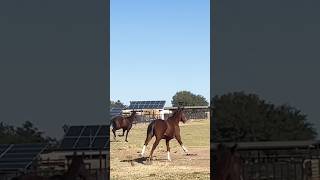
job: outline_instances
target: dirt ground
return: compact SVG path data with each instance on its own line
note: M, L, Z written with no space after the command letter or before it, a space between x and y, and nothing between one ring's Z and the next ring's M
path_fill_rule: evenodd
M147 161L147 157L149 154L155 138L148 144L144 157L139 157L139 153L141 152L146 135L147 128L147 124L138 124L134 125L128 136L128 142L123 141L125 137L119 136L118 135L122 135L122 130L117 131L117 138L114 142L112 132L110 131L111 142L110 143L111 150L110 151L111 168L110 169L111 179L121 180L124 179L130 180L143 179L149 180L154 179L170 179L174 180L183 179L210 179L210 127L209 120L203 120L201 121L191 121L184 124L180 124L182 140L189 152L189 155L185 154L181 147L175 139L170 141L171 153L171 162L167 161L166 145L164 140L161 141L154 153L154 159L151 164Z

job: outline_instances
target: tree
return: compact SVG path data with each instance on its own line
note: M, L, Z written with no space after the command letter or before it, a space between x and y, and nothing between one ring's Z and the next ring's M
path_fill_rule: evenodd
M125 108L126 107L120 100L114 101L110 100L110 108Z
M28 121L27 121L23 123L21 127L16 127L16 128L12 126L4 124L2 121L0 124L0 143L5 144L28 143L47 143L50 145L55 145L59 142L54 138L49 137L45 137L43 133L39 129L34 126L32 122Z
M41 132L37 129L39 128L34 127L33 123L29 121L27 121L22 124L22 127L17 127L16 131L16 135L24 142L27 143L31 142L36 143L40 143L45 141L43 137L43 132Z
M173 107L184 106L207 106L208 104L207 100L201 95L196 95L188 91L179 91L172 97L172 101L171 102Z
M307 121L307 116L297 109L288 105L276 106L261 99L255 94L246 94L242 92L237 92L215 97L214 96L212 108L212 116L216 122L217 131L216 132L218 141L264 141L287 140L310 140L316 138L316 131L313 129L312 124Z

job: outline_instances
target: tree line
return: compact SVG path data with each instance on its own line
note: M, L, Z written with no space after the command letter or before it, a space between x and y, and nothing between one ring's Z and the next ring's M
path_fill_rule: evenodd
M12 125L5 124L4 122L0 122L0 144L8 144L29 143L47 143L51 145L57 145L58 141L54 138L49 137L44 135L45 134L41 131L36 127L35 127L33 123L29 121L25 121L21 126L16 127Z
M228 141L233 142L238 141L278 141L301 140L314 140L317 136L317 132L307 115L297 108L287 104L279 105L278 106L261 98L256 94L247 94L244 92L233 92L215 96L211 101L211 105L210 107L212 118L216 123L212 131L214 131L216 137L215 141ZM179 91L173 95L171 103L173 107L182 106L208 106L209 104L203 96L195 94L189 91ZM119 101L115 101L111 106L125 106Z
M276 105L261 98L256 94L247 94L243 92L233 92L222 95L216 96L212 99L210 108L211 110L212 118L216 123L212 131L215 130L216 140L219 141L268 141L291 140L313 140L318 136L313 124L308 119L307 115L297 108L286 104L280 105ZM0 144L31 143L48 143L52 145L58 145L58 140L47 136L29 121L25 121L22 125L17 127L0 122ZM171 102L173 106L205 106L209 105L206 99L201 95L194 94L188 91L178 91L172 98ZM119 101L110 101L111 107L126 107L123 103Z
M184 106L208 106L209 104L205 97L201 95L192 93L193 92L187 91L179 91L175 93L172 98L171 103L173 107ZM119 100L116 101L110 100L110 108L126 108L127 106Z
M316 138L317 133L310 121L308 121L307 115L302 112L298 108L285 104L277 106L260 98L257 94L247 94L243 92L234 92L219 96L215 96L212 100L212 117L216 123L215 132L217 141L278 141L301 140L312 140Z

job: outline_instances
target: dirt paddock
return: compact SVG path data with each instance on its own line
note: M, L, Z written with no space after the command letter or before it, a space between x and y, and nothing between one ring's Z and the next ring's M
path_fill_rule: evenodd
M183 142L190 154L186 155L176 140L174 139L170 141L171 153L171 162L167 161L167 157L165 140L162 140L159 144L154 153L154 159L150 165L146 158L149 154L155 138L152 139L146 149L145 157L139 157L139 153L141 152L146 135L147 127L148 124L134 124L128 136L128 142L124 142L124 137L118 135L122 135L122 130L117 131L117 138L114 142L112 133L110 130L110 154L111 166L110 171L111 179L121 180L124 179L132 180L141 179L170 179L174 180L187 179L210 179L210 120L203 120L201 121L190 121L185 124L180 123L181 134Z

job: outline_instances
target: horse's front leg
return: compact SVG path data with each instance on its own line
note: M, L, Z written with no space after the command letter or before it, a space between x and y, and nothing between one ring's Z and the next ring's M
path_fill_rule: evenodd
M126 136L125 141L128 142L127 138L128 136L128 134L130 130L128 129L126 133Z
M183 145L180 134L178 134L177 136L176 134L176 139L184 151L184 152L188 154L188 151L184 145Z
M125 141L128 142L127 138L128 136L128 134L132 127L132 123L127 129Z
M114 135L114 141L116 141L116 132L115 134L116 130L114 129L112 129L112 131Z

